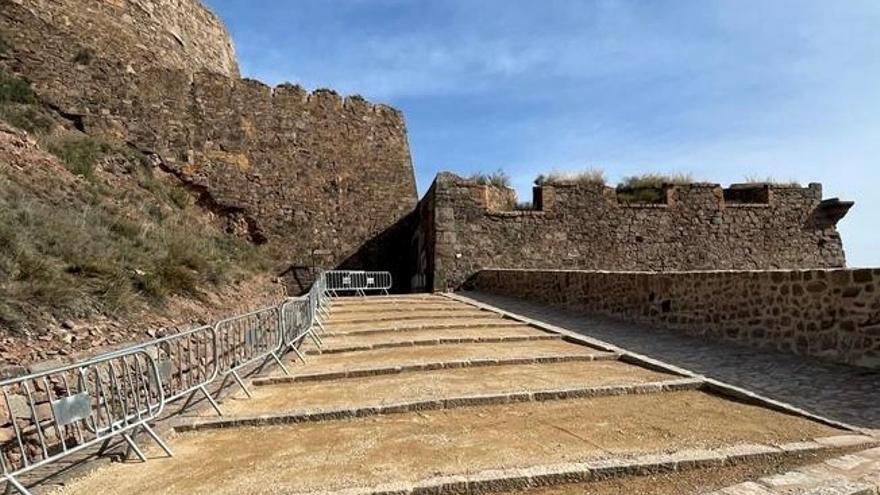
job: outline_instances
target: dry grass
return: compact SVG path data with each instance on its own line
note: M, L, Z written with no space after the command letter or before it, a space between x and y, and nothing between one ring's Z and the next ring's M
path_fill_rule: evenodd
M604 185L608 182L604 171L600 169L591 169L593 168L579 171L568 171L564 172L556 171L552 171L547 174L541 174L534 181L536 185L560 183L569 183L589 185Z
M667 185L678 185L689 184L694 182L692 175L685 173L676 173L674 174L645 174L634 176L625 177L621 183L617 186L617 193L619 201L631 203L663 203L667 200L663 187Z
M90 179L80 182L51 166L48 156L35 150L24 171L0 162L0 328L23 330L31 328L38 331L48 318L86 317L98 314L121 316L129 312L160 304L175 294L198 299L211 288L270 270L269 256L260 248L221 232L195 204L192 195L172 179L156 177L150 159L124 145L98 141L80 133L55 131L37 137L42 148L57 156L69 173ZM29 86L2 77L0 84L0 118L14 127L27 127L9 115L20 115L26 110L49 121L39 129L52 129L54 116L33 99Z
M802 187L799 181L792 179L786 181L782 180L778 180L770 176L762 178L756 175L747 175L744 179L746 184L763 185L768 185L780 187Z
M497 187L511 187L511 180L507 173L500 169L492 173L477 172L467 177L467 180L475 182L480 185L489 185Z

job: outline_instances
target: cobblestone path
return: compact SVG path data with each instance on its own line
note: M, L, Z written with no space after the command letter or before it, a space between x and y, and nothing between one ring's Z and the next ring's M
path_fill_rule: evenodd
M132 495L161 494L225 495L318 493L343 495L507 493L699 493L721 489L875 447L878 440L855 431L769 407L753 398L730 399L722 387L655 362L642 361L565 332L558 332L445 296L416 295L335 299L323 335L323 347L306 347L307 363L288 362L291 376L275 373L250 380L251 397L237 396L223 402L224 417L205 415L188 418L170 440L174 458L154 454L147 463L120 463L102 467L58 490L73 495L116 493Z
M880 429L880 372L807 358L773 350L765 350L733 343L689 336L667 330L600 317L588 317L557 308L536 304L522 300L489 294L465 292L466 297L604 341L637 353L643 354L697 373L739 386L821 415L864 428Z

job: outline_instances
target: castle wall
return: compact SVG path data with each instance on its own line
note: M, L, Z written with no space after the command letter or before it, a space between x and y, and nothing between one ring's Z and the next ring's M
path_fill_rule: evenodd
M732 341L873 368L880 368L880 270L834 270L752 271L726 271L658 273L533 270L484 270L475 275L473 282L475 289L562 307L584 313L605 315L682 331L688 334Z
M0 5L14 18L21 19L24 13L34 18L34 27L42 27L43 34L51 34L50 38L75 41L77 51L72 54L83 62L90 54L122 61L128 71L137 72L159 67L182 69L193 72L207 71L237 78L239 70L232 42L225 27L217 17L197 0L0 0ZM38 55L48 55L41 42L27 46ZM54 44L52 39L45 39L43 43Z
M666 187L663 202L647 204L627 203L620 200L615 190L604 185L563 183L536 188L536 210L512 211L498 209L497 193L492 192L492 186L481 186L450 174L440 174L432 187L433 193L427 200L433 203L435 232L433 290L457 289L474 273L487 268L548 268L571 269L671 271L730 269L830 268L846 266L841 239L834 225L851 204L831 200L823 202L820 184L814 184L807 188L766 186L752 194L747 190L725 190L715 184L697 184Z
M191 1L172 2L186 13L162 15L191 23L187 36L208 32L198 53L181 52L178 64L173 56L164 63L132 67L136 49L109 49L95 54L89 61L75 61L88 42L62 25L56 16L48 25L44 14L32 12L27 1L20 5L7 2L0 16L0 35L11 48L0 62L30 81L37 92L89 134L122 140L160 157L164 167L200 194L200 203L227 221L229 229L259 243L268 243L277 256L280 272L290 268L334 267L353 259L372 267L382 264L363 253L377 253L400 237L381 235L413 211L417 198L404 121L400 112L383 105L374 105L358 97L343 98L328 89L310 93L296 86L269 87L256 81L232 77L222 54L223 41L211 42L211 22L200 23L194 13L208 12ZM103 11L115 8L105 3L65 0L52 10L82 13L75 6ZM134 5L151 4L154 11L161 12L167 1L121 3L136 11ZM163 45L155 39L162 31L140 42L160 51ZM140 35L145 27L125 33L118 43ZM364 243L372 243L373 249L359 252Z

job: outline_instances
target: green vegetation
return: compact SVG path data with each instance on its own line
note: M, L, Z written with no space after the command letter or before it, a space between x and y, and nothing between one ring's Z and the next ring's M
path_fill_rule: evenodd
M604 171L600 169L587 169L580 171L574 171L564 172L552 171L547 174L541 174L534 181L536 185L559 183L570 183L590 185L595 184L604 185L607 181Z
M4 121L12 126L32 134L43 134L48 132L52 127L53 121L50 115L45 111L39 107L33 105L11 104L0 104L0 120Z
M12 75L0 68L0 104L18 103L21 104L34 104L38 102L36 95L30 86L27 82Z
M86 317L98 313L115 316L161 304L174 295L199 298L208 288L235 281L271 269L268 255L260 248L224 233L195 207L192 195L175 181L156 176L149 158L125 145L106 142L80 133L64 130L50 110L42 105L28 83L0 69L0 120L34 134L43 149L55 155L72 174L90 179L86 182L70 180L69 175L40 172L25 175L0 164L0 329L40 328L49 313L57 318Z
M50 130L53 124L52 118L47 111L40 106L36 95L31 88L28 83L0 69L0 119L15 127L31 133L41 134L46 133Z
M70 134L59 138L46 139L44 144L49 152L57 156L71 173L88 178L92 177L98 161L111 151L111 147L105 143L100 142L86 135L74 135Z
M514 206L513 210L525 211L535 210L533 203L531 202L525 201L527 202L517 202Z
M623 202L636 203L663 203L667 200L663 189L664 185L669 185L688 184L693 183L693 178L690 174L682 173L675 174L644 174L636 176L625 177L617 187L618 199Z
M81 144L89 138L79 137L74 149L86 148L71 154L86 163L102 158L128 166L121 174L131 174L133 179L113 176L118 183L103 182L103 174L86 183L79 182L75 193L55 194L56 184L27 184L14 175L0 177L0 326L15 329L34 322L35 314L50 312L57 318L82 317L97 313L120 316L134 310L162 304L169 296L179 295L198 298L209 287L228 283L271 268L266 252L250 243L229 236L203 219L192 205L189 195L183 188L154 176L147 160L131 151L105 144ZM93 166L88 173L99 174Z
M489 185L497 187L511 187L511 180L507 173L500 169L490 174L479 172L473 174L466 179L473 181L480 185Z
M4 190L0 206L0 322L6 326L18 325L26 307L49 308L57 317L84 316L95 310L112 315L123 314L143 303L156 304L173 295L198 296L206 286L221 284L238 278L249 270L267 269L267 264L255 247L189 221L185 215L170 216L159 223L152 219L131 220L105 203L95 207L87 204L74 208L56 208Z

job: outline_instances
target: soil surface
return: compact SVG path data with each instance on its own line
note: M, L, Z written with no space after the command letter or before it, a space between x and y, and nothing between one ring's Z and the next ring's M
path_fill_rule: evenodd
M307 364L303 364L292 356L291 361L294 365L290 370L292 374L311 374L358 369L418 365L470 360L536 358L567 356L592 356L603 357L610 354L586 347L559 340L542 341L526 342L521 341L486 344L450 344L404 348L380 349L348 353L316 355L310 358Z
M360 335L326 335L323 339L325 343L325 349L356 346L372 346L372 345L414 341L419 342L430 342L442 339L500 339L512 337L546 336L550 334L529 326L512 324L507 326L414 330L367 333Z
M64 494L124 493L133 495L158 494L277 494L375 485L392 482L418 481L439 475L465 474L485 470L582 461L627 455L758 443L777 444L839 434L839 430L798 418L696 392L614 397L432 411L282 427L246 428L184 434L174 440L175 458L156 458L145 464L120 464L109 466L71 485Z
M228 414L246 416L293 411L367 407L403 402L483 395L496 395L506 393L631 384L669 380L677 377L614 361L597 361L526 365L494 366L482 368L466 368L349 379L331 382L294 383L253 387L253 398L227 402L224 409Z

